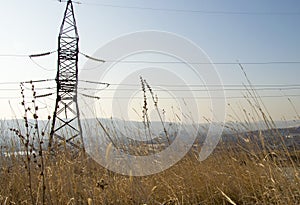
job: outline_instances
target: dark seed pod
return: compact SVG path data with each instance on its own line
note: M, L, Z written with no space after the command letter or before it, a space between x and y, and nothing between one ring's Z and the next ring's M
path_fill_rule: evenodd
M37 114L35 114L33 115L34 119L38 119L38 118Z

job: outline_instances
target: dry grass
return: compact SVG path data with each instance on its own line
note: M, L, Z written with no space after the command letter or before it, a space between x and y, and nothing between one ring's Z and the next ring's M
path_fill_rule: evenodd
M81 152L75 156L67 149L49 153L41 149L45 133L39 134L38 121L34 121L33 132L20 133L19 129L13 130L23 145L26 154L7 157L0 155L0 204L131 204L246 204L300 204L300 151L296 149L289 149L285 146L283 141L280 149L271 149L261 131L255 140L250 140L246 143L240 140L240 133L238 129L231 127L234 133L236 129L236 142L220 142L217 148L205 161L199 162L196 157L199 150L193 149L180 161L172 167L158 174L141 177L123 176L106 170ZM270 130L273 139L280 140L282 136L277 132L272 119L260 104L260 99L257 95L254 102L248 102L253 108L255 115L243 125L247 128L251 122L263 121ZM37 116L37 108L33 100L33 109L25 108L25 116L30 115ZM147 103L145 99L143 116L146 129L148 124L147 113ZM2 147L1 152L11 152L13 148ZM147 84L143 84L144 92L150 88ZM253 89L249 91L249 95L256 95ZM157 106L157 102L151 93L155 106ZM25 117L25 128L28 123ZM34 154L34 146L38 154ZM29 139L35 139L35 143ZM140 149L134 153L140 153ZM10 144L17 144L15 141Z
M176 165L165 171L155 175L143 177L132 177L119 175L106 170L92 160L83 156L71 157L64 152L58 153L54 156L44 156L46 185L45 194L45 204L172 204L300 204L300 188L299 167L294 167L285 154L277 154L285 159L280 164L273 159L265 158L262 153L252 157L243 150L223 148L222 144L213 155L203 162L199 162L192 151ZM28 183L28 175L21 156L1 158L0 193L0 204L31 204ZM31 172L33 196L36 204L42 204L42 180L39 166L32 166ZM299 152L290 153L295 159L300 158ZM299 161L292 163L299 165Z

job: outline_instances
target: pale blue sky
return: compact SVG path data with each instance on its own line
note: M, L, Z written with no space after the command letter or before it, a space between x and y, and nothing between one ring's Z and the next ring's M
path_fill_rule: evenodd
M107 1L103 0L81 0L82 4L74 4L76 17L80 38L80 48L82 52L92 55L98 48L109 41L127 33L144 30L155 30L171 32L182 36L194 42L206 52L213 62L257 62L280 61L300 61L300 1L294 0L251 0L246 1L236 0L168 0L160 1L130 0L126 1L116 0ZM45 52L57 49L57 38L65 7L65 3L60 3L54 0L11 0L2 2L0 9L0 24L2 28L0 34L0 54L28 54ZM35 79L54 78L56 73L56 54L36 61L51 71L45 71L36 66L27 58L0 57L0 65L2 71L0 82L15 81L21 81ZM253 84L299 84L300 64L281 64L279 65L245 65L245 69L250 79ZM280 119L284 116L289 119L295 119L296 113L287 100L283 98L265 99L266 105L275 119ZM216 67L222 79L224 84L240 84L246 81L237 65L217 65ZM162 8L180 10L200 10L212 12L216 11L233 12L243 12L243 14L233 14L190 12L179 12L122 8L103 6L103 4L134 7ZM1 109L0 118L11 118L12 114L7 99L0 99ZM19 91L0 91L0 95L4 98L8 96L19 96ZM295 96L292 100L298 112L300 113L300 98ZM280 91L274 92L263 92L262 95L280 95ZM272 15L275 13L298 13L298 15ZM300 89L285 92L289 94L300 94ZM0 85L0 88L19 88L13 85L8 86ZM80 61L80 67L87 60L82 57ZM11 104L19 102L14 99ZM46 111L52 113L51 107ZM22 112L16 110L17 116ZM234 104L239 102L233 100Z

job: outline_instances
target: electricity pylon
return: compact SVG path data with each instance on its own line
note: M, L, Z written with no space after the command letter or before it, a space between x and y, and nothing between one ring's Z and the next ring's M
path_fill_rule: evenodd
M52 148L54 138L61 142L58 144L66 143L78 148L84 149L84 145L82 133L82 126L81 128L79 109L77 99L78 75L78 58L79 50L78 46L79 38L74 13L72 1L68 0L58 39L58 65L56 78L57 90L57 94L54 114L53 115L50 137L48 147Z

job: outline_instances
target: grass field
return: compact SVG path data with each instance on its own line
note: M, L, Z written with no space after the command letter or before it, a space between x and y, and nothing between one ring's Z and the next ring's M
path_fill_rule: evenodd
M249 144L249 149L221 143L207 160L200 162L196 159L197 155L195 151L192 151L176 165L158 174L142 177L136 177L124 176L113 173L103 168L91 159L80 154L74 158L66 149L50 155L46 151L40 156L31 153L28 157L20 155L1 158L0 193L0 204L116 204L300 204L300 181L299 168L300 152L296 150L287 152L283 151L252 152L253 144Z
M281 134L277 131L272 119L256 103L254 107L257 118L243 124L244 128L255 120L264 122L271 132L268 137L264 136L265 132L258 130L257 141L254 137L242 142L240 132L236 132L236 139L226 142L221 140L212 154L205 160L200 162L197 158L201 146L191 149L185 157L172 167L157 174L142 177L126 176L114 173L102 167L87 155L82 152L75 154L67 145L50 152L44 149L44 137L50 134L41 131L37 115L38 109L33 100L31 110L24 106L25 113L24 124L10 130L16 136L15 140L7 141L7 145L1 145L0 172L0 204L126 204L242 204L300 204L300 150L295 147L287 147L282 139ZM23 155L13 155L19 142L23 151ZM276 140L277 147L272 147L272 141L265 141L270 137ZM29 115L33 116L33 124L29 125ZM233 133L238 128L232 127ZM2 125L1 129L9 129ZM135 151L140 154L140 149Z

